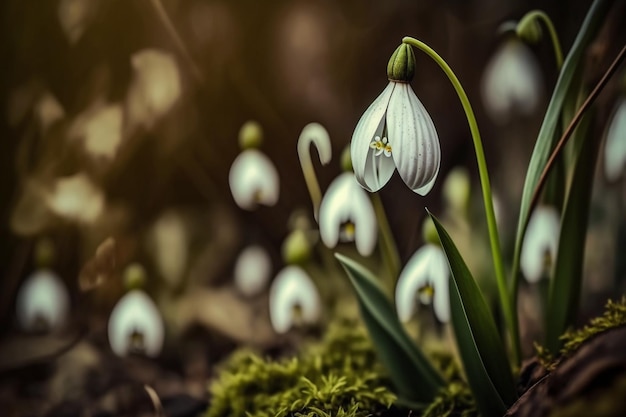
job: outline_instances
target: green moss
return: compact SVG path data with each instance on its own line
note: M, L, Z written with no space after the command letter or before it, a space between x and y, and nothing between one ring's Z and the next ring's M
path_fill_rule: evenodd
M210 387L212 399L207 417L279 417L288 416L325 417L336 416L355 417L366 416L388 409L397 397L389 390L390 382L380 364L364 329L353 322L342 322L331 325L322 342L304 348L298 356L274 361L266 360L251 352L239 351L232 355L222 367L219 377Z
M568 330L560 338L563 342L563 346L559 353L559 357L555 360L553 354L543 347L536 344L535 349L540 362L546 369L553 370L554 368L561 359L567 357L577 350L583 343L598 334L610 329L626 325L626 295L619 301L615 302L611 300L608 301L602 316L593 319L586 325L582 328L577 330Z

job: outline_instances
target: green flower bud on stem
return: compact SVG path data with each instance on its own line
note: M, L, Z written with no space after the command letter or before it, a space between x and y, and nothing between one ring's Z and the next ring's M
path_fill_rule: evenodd
M146 278L146 272L142 265L138 263L132 263L125 268L124 275L124 285L128 292L129 291L135 289L140 289L145 286Z
M305 231L300 229L296 229L288 235L283 244L281 249L283 260L286 264L304 264L309 260L311 253L311 245Z
M393 53L387 65L387 76L390 81L401 82L411 82L414 76L415 70L415 58L412 46L405 43L402 43Z
M343 151L341 155L340 164L341 162L341 169L345 172L351 172L353 171L353 167L351 157L351 152L350 145L348 145Z
M538 20L531 15L527 15L517 24L516 31L517 34L520 39L527 43L533 44L537 43L541 40L542 36L542 29L540 24Z
M436 244L434 245L440 246L440 241L435 225L430 216L426 216L423 223L422 228L422 232L423 238L425 243Z
M51 239L47 238L42 238L37 241L35 249L35 263L38 268L49 268L53 264L55 255L55 251L53 243Z
M255 121L248 121L240 128L239 135L239 145L242 150L254 148L259 148L262 143L263 137L263 132L261 127L259 123Z

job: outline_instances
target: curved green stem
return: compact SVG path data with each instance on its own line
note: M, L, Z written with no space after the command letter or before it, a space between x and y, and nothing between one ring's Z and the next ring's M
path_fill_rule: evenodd
M540 10L534 10L527 13L520 21L517 26L519 28L529 24L534 20L539 20L543 22L545 26L548 30L552 43L555 55L555 59L557 68L559 72L563 64L563 55L559 39L557 33L553 24L551 20L548 15L544 12Z
M390 285L393 290L400 271L400 259L390 226L384 209L382 201L378 193L372 193L371 198L381 236L381 248L382 256L387 266L390 276Z
M321 203L322 195L313 165L310 150L311 143L313 143L318 151L320 162L324 165L330 161L332 154L332 149L328 133L324 127L318 123L310 123L303 128L299 137L297 145L297 150L305 181L313 204L314 217L317 221L319 208Z
M468 120L476 155L482 191L495 274L501 306L511 338L511 345L515 363L519 363L520 357L520 344L518 328L517 313L513 307L507 287L505 271L500 246L489 177L480 134L474 113L468 98L460 82L445 60L426 44L416 39L409 37L405 37L402 42L411 45L424 52L440 66L449 79L458 95Z

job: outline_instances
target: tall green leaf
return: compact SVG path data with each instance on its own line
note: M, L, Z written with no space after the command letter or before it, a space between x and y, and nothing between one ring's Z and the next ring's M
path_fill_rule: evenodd
M533 194L541 174L558 139L556 134L563 107L568 97L575 97L569 91L575 81L576 70L580 66L586 49L593 40L610 8L614 1L610 0L595 0L591 7L565 60L548 107L530 160L523 190L518 223L515 246L513 268L513 286L517 285L519 269L519 259L524 235L530 215L530 206Z
M355 290L363 319L367 327L382 363L389 372L392 380L398 392L401 402L425 405L431 403L437 393L445 384L443 379L413 342L405 331L397 316L394 306L384 292L371 272L356 262L340 254L334 254L346 271Z
M593 116L589 111L583 118L574 135L574 146L577 150L577 156L572 179L562 216L558 253L556 259L554 276L551 282L546 319L546 345L552 352L557 352L560 347L560 336L572 322L578 309L580 295L585 244L593 179L600 141L593 137L589 137L589 126Z
M449 289L450 295L451 319L455 334L459 351L468 381L480 410L484 417L501 416L517 397L510 365L493 317L474 279L451 238L435 216L429 213L435 225L450 266L451 273Z

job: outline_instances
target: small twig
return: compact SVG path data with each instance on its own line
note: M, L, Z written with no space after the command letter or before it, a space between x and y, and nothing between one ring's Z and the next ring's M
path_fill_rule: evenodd
M152 402L154 408L155 416L158 417L165 417L165 413L162 404L158 395L154 389L148 385L144 385L144 389L150 398Z
M586 111L591 105L606 85L608 81L615 72L626 55L626 45L624 45L619 53L596 86L579 109L573 118L554 149L544 168L534 191L529 208L529 212L532 212L538 201L541 192L551 168L554 166L556 159L571 136Z

